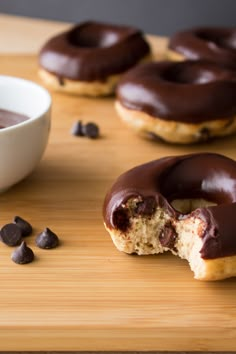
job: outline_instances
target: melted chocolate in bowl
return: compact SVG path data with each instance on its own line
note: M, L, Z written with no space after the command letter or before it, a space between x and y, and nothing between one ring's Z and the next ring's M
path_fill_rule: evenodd
M19 124L20 123L29 119L29 117L22 114L2 109L0 109L0 129L2 129Z

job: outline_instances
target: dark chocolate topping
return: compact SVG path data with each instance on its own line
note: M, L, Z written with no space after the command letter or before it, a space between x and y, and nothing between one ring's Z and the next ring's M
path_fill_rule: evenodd
M236 70L236 28L202 27L204 28L196 28L189 30L179 32L174 35L170 40L169 44L169 48L183 55L188 59L195 60L201 59L205 59L222 64L229 68Z
M30 118L22 114L6 110L2 109L0 109L0 129L6 128L20 123L29 119Z
M142 111L152 116L167 120L179 121L187 123L198 123L211 120L220 119L228 119L236 114L236 72L225 69L214 63L203 61L186 61L184 62L170 62L148 63L140 65L131 70L124 75L119 84L117 90L117 96L120 103L128 109Z
M119 74L127 70L136 64L144 57L149 54L150 49L142 34L139 30L129 27L106 24L95 22L86 22L75 26L69 30L50 39L42 48L39 55L39 62L41 67L60 78L67 78L72 80L91 81L99 80L104 81L109 75Z
M176 217L183 217L184 215L174 209L170 202L175 199L188 198L202 198L217 203L217 206L204 208L200 208L193 212L208 220L208 227L203 238L203 246L201 252L201 257L207 259L236 255L236 239L235 235L236 223L236 162L222 155L210 153L201 153L189 155L164 158L141 165L130 170L119 177L105 198L103 214L105 222L108 228L119 228L119 225L114 223L114 216L119 209L132 197L138 197L142 199L149 197L155 198L157 205L165 206L170 214Z

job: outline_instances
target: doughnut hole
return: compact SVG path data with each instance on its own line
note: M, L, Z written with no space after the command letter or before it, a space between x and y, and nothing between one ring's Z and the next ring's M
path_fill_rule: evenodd
M193 61L188 63L189 64L183 63L178 63L177 65L173 65L164 70L161 74L162 79L165 81L178 84L205 84L226 78L228 78L228 73L220 67L216 65L210 64L206 62L202 66L197 63Z
M195 32L196 35L199 39L212 43L212 45L216 45L222 48L229 50L236 50L236 37L235 32L229 35L230 34L218 35L220 34L214 31L208 31L200 30Z
M88 23L83 26L75 28L74 31L70 32L69 36L69 40L70 44L76 47L85 48L102 48L109 47L119 42L122 36L118 31L109 29L109 31L105 28L103 28L98 25Z
M177 199L173 200L170 204L174 207L174 209L183 214L188 214L197 209L198 208L203 208L216 205L218 204L206 200L201 198L195 198L193 199Z

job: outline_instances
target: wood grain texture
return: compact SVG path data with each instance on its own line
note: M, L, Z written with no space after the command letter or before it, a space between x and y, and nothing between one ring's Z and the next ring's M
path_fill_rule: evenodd
M186 147L174 146L143 140L136 136L121 123L114 110L113 99L87 99L53 93L52 129L48 147L43 160L31 176L0 196L0 221L2 225L12 220L13 215L19 215L30 221L35 228L34 235L48 225L62 240L60 248L53 250L36 249L33 235L27 241L36 253L36 261L29 265L19 266L10 261L11 249L0 243L0 351L20 350L37 351L126 351L130 350L147 351L155 350L182 351L227 351L236 349L236 284L235 279L212 283L195 281L187 263L169 254L164 255L139 257L122 254L116 250L103 226L102 206L105 193L119 174L138 164L167 155L204 151L219 152L236 159L236 141L234 137L205 144ZM37 59L32 56L0 56L1 73L23 77L39 82L37 75ZM78 119L99 123L102 134L101 138L93 141L85 138L76 138L70 134L71 125ZM159 44L157 39L154 44L158 52Z
M12 16L0 14L0 53L20 53L35 54L47 39L56 34L67 29L71 24L67 23L37 19L25 18L27 17Z

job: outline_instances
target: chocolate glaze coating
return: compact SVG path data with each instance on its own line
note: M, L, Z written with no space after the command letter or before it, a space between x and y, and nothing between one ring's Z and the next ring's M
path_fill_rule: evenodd
M52 38L42 48L39 55L39 63L41 67L60 78L67 78L71 80L92 81L98 80L103 82L108 76L122 73L139 62L144 57L150 53L150 48L140 31L134 28L100 23L96 22L85 22L71 28L71 29Z
M114 219L115 212L132 197L140 197L145 200L147 198L155 198L157 205L165 208L173 217L177 218L189 217L175 210L170 203L173 199L190 198L202 198L217 203L217 206L197 209L191 213L207 221L208 226L203 237L203 246L200 252L203 259L212 259L227 256L236 255L236 239L235 235L236 223L236 162L222 155L211 153L201 153L188 155L162 158L136 167L121 175L114 184L105 199L103 213L105 223L108 228L118 228Z
M229 68L236 70L236 28L205 27L200 27L198 28L194 28L190 30L187 30L176 33L169 41L169 48L183 55L188 59L195 60L201 59L205 59L222 64Z
M154 117L160 118L164 120L170 120L188 123L198 123L211 120L222 119L228 119L236 114L236 72L223 68L216 64L204 61L186 61L182 62L170 62L148 63L140 65L129 71L123 76L117 88L117 97L119 102L125 107L132 110L142 111Z

